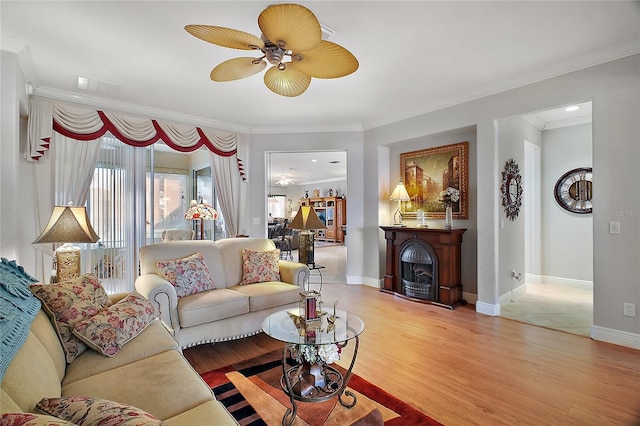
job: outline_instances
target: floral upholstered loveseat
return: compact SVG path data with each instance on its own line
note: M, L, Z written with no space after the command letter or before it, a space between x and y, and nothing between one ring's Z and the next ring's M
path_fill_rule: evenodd
M135 283L136 290L158 306L162 323L171 331L182 348L200 344L241 338L261 332L262 322L268 315L276 311L297 306L300 293L310 274L307 265L281 259L272 240L260 238L229 238L216 241L205 240L179 241L149 245L140 249L140 274Z

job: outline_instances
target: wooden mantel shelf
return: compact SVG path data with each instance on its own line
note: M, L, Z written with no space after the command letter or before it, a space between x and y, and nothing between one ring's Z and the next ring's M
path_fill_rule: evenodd
M428 303L453 309L466 303L462 298L461 269L461 252L462 236L466 229L454 229L420 228L392 226L380 226L385 233L386 244L386 263L384 281L384 287L380 290L405 298L423 303ZM403 293L401 280L400 255L402 248L416 239L429 244L435 252L438 260L438 283L437 300L428 300L412 298Z

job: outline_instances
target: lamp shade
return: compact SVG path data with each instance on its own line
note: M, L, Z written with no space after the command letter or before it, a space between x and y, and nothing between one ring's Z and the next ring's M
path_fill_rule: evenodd
M292 222L289 227L293 229L309 230L314 229L323 229L327 226L320 220L315 211L311 206L301 206Z
M55 206L48 224L33 244L52 243L94 243L98 241L99 237L91 226L85 207L59 206Z
M410 198L406 189L402 181L400 181L392 193L390 197L391 202L392 201L408 201L411 199Z
M207 204L205 200L202 200L201 203L198 203L193 200L190 207L185 213L184 218L188 220L218 220L218 214L215 209Z

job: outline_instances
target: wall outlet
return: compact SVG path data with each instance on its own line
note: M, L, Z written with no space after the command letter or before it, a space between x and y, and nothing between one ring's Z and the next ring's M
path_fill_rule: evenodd
M624 303L623 307L624 315L624 316L635 317L636 317L636 305L632 303Z

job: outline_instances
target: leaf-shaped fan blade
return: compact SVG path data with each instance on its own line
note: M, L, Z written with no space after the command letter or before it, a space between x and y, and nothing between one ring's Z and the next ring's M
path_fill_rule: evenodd
M298 96L305 92L311 81L312 78L298 71L295 64L289 62L285 64L287 69L283 70L278 69L278 66L274 66L267 71L264 76L264 81L266 86L275 93L283 96L292 97Z
M323 40L317 47L305 52L299 52L304 58L300 61L295 63L298 70L303 73L315 78L321 78L325 79L342 77L350 74L356 71L359 66L357 59L345 48L337 44ZM291 58L295 59L295 53Z
M279 41L283 41L287 44L280 47L286 50L295 51L304 51L312 49L320 43L322 35L320 24L314 14L308 9L302 6L295 4L279 4L270 6L261 13L258 18L258 24L263 34L273 43L278 45Z
M210 77L212 81L223 82L241 79L251 76L263 70L266 66L266 62L252 57L241 57L225 61L215 67L211 72Z
M225 47L244 50L251 50L255 48L259 49L264 47L264 42L258 37L242 31L224 27L211 26L205 25L186 25L185 30L194 36L200 39L210 43Z

